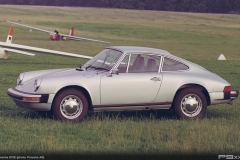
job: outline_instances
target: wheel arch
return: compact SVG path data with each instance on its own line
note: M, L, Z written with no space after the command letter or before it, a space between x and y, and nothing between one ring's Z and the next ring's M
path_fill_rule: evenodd
M53 104L58 94L62 92L63 90L70 89L75 89L81 92L86 96L88 103L89 107L88 105L88 110L91 110L92 108L92 100L90 95L88 91L83 87L75 85L70 85L72 86L66 86L58 90L58 91L55 95L53 101L52 105L54 105ZM52 106L51 105L51 107L52 110Z
M185 84L179 87L177 91L174 96L173 102L174 102L179 92L183 90L184 89L189 88L193 88L201 91L205 96L207 101L207 105L210 105L211 103L210 96L206 88L201 85L192 83L188 84ZM173 107L172 105L171 108Z

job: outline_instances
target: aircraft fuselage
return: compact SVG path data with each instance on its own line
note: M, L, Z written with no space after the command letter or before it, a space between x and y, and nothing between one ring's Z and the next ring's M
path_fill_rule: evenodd
M52 34L51 36L50 34L50 39L54 41L68 40L68 38L59 34Z

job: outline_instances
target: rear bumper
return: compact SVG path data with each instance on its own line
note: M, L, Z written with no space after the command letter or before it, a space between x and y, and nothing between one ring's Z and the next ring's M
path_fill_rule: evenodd
M233 89L230 93L230 99L234 99L238 97L239 93L239 91L235 89Z
M229 92L224 92L224 99L227 100L228 99L233 100L237 98L239 94L239 91L235 89L233 89Z
M234 103L232 101L238 97L239 93L239 91L234 89L234 91L233 89L230 93L230 101L227 103L232 105Z
M234 99L236 99L238 97L239 93L239 91L235 89L230 90L232 91L224 92L213 92L209 93L210 99L211 104L210 105L226 104L232 104Z

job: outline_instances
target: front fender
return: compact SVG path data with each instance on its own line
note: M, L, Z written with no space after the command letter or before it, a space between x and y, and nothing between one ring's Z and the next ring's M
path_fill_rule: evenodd
M89 77L79 76L74 76L70 78L66 77L62 77L56 81L56 78L52 77L48 78L48 77L42 79L42 81L37 93L42 94L51 94L55 96L56 94L64 88L70 87L72 86L76 86L84 88L89 94L91 99L92 99L92 103L93 105L97 105L100 104L100 77L99 75L95 75L93 79L93 77L87 78Z

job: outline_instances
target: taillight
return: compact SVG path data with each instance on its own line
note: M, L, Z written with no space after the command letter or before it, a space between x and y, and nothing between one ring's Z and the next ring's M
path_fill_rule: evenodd
M225 86L223 91L226 92L231 92L232 90L232 86Z
M224 93L224 99L230 99L230 94L232 90L232 86L225 86L223 91Z

